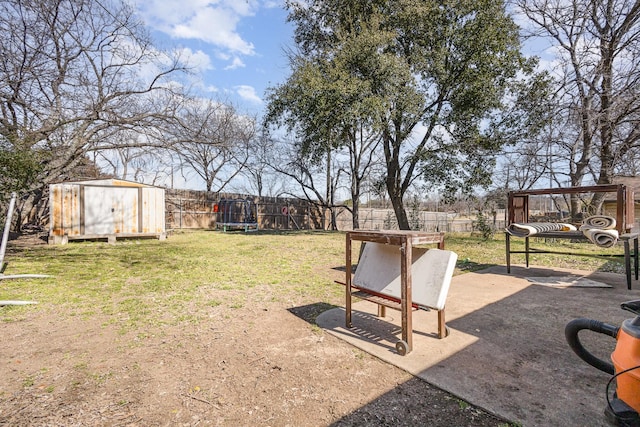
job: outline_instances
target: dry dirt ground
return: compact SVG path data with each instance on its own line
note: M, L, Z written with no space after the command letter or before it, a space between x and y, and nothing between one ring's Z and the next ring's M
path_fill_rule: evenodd
M248 302L243 308L206 307L193 310L206 310L208 321L190 322L168 327L160 325L142 330L120 332L105 315L75 316L56 307L4 308L0 310L15 310L14 320L2 323L2 342L0 352L0 426L367 426L376 425L403 426L506 426L506 422L442 391L325 333L312 323L317 314L332 307L321 303L305 306L288 305L280 302Z

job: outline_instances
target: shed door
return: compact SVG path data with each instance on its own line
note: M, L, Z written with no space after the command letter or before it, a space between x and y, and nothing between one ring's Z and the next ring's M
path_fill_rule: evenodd
M95 234L100 235L124 233L136 233L138 230L138 188L112 187L96 187L86 186L84 190L84 215L85 234Z

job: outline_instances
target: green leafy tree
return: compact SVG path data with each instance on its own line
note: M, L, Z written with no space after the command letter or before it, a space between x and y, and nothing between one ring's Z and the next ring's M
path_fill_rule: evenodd
M326 188L325 207L331 210L336 206L331 193L336 189L331 184L336 179L330 175L339 154L346 151L348 160L345 164L344 170L350 178L350 189L353 206L346 207L352 212L354 230L359 228L359 203L362 183L374 162L375 149L380 141L380 134L372 126L371 114L373 102L362 80L350 73L348 64L359 59L350 56L359 49L354 49L339 52L330 58L320 55L291 54L293 73L284 84L269 89L267 113L265 120L266 125L282 125L290 131L295 132L300 143L295 158L299 161L306 161L313 166L326 165Z
M0 148L0 194L7 196L13 192L17 192L31 185L39 174L41 167L37 156L27 150Z
M386 166L385 183L400 229L408 229L410 225L403 201L407 191L417 179L423 178L429 182L442 185L451 193L460 188L469 189L475 185L488 184L495 157L504 141L487 130L492 114L501 109L504 93L519 72L530 68L519 52L518 28L506 13L504 2L489 0L416 1L412 0L311 0L304 5L289 1L290 20L296 24L295 40L299 49L298 61L292 62L293 74L309 75L309 68L317 73L307 86L301 79L296 104L288 104L285 109L297 126L323 133L321 138L305 138L306 148L311 151L328 148L342 142L329 132L343 133L355 123L366 123L372 134L380 135L380 145ZM280 87L277 99L293 86L290 81ZM329 90L337 81L346 83Z
M481 233L483 240L488 240L492 239L495 233L495 230L482 210L479 209L477 212L476 217L472 224L473 225L473 229Z

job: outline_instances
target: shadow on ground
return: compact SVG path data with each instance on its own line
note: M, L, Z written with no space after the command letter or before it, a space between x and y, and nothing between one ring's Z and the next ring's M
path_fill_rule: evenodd
M333 309L338 307L329 303L319 302L302 306L289 308L288 311L300 318L311 324L316 325L316 318L322 313L328 310Z

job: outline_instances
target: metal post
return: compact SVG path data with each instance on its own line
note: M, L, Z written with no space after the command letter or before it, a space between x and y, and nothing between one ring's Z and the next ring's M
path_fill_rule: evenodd
M12 195L7 214L2 240L0 247L0 275L4 270L4 258L6 250L12 218L14 208L17 196L15 192L13 192Z
M34 274L8 275L5 276L3 273L6 267L4 260L9 234L12 217L17 197L16 193L13 191L8 211L0 249L0 279L25 278L44 278L49 277L48 275ZM0 306L8 305L12 305L35 304L35 302L13 301L0 301Z

